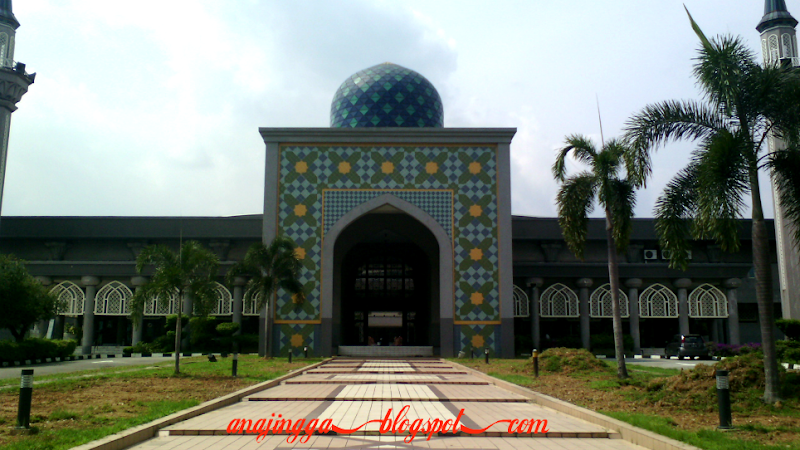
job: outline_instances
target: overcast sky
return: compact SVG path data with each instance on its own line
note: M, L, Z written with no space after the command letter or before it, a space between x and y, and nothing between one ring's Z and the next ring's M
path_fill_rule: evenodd
M763 13L763 0L721 0L425 1L115 1L15 0L14 12L21 25L17 32L15 58L38 76L13 115L2 213L6 215L225 216L263 212L264 146L257 127L329 127L330 103L338 86L352 73L387 60L414 70L429 78L444 100L445 127L517 127L512 146L512 211L517 215L554 216L557 186L549 170L567 134L584 134L600 140L595 96L599 98L605 137L618 136L627 118L650 102L700 97L690 73L698 44L682 6L684 2L707 35L733 34L742 36L760 57L760 41L755 27ZM692 145L671 145L656 155L654 179L638 196L637 217L651 217L653 204L664 185L686 162ZM788 10L800 18L800 0L787 0ZM764 189L767 214L772 217L772 196Z

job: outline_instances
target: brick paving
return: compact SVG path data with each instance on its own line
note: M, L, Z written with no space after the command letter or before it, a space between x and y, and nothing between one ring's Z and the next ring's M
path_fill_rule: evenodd
M619 435L602 427L530 402L523 396L507 391L454 367L444 360L420 359L386 360L335 359L272 388L247 396L240 402L164 428L157 437L132 447L137 450L218 449L261 449L266 450L296 448L310 449L345 448L370 449L403 448L517 449L570 450L574 449L635 450L643 448L619 439ZM252 434L228 434L228 428L232 419L250 419L253 423L262 418L266 420L289 419L293 422L330 419L339 428L349 430L360 428L349 434L315 434L303 440L304 432L293 433L288 427L279 434L267 434L258 442L256 429ZM380 433L381 421L391 411L388 417L393 418L402 410L409 424L420 418L424 424L429 419L454 422L481 432L476 434L459 433L435 434L429 439L420 431L410 443L404 442L410 437L407 432ZM518 432L507 423L494 423L504 419L546 420L546 432L532 433Z

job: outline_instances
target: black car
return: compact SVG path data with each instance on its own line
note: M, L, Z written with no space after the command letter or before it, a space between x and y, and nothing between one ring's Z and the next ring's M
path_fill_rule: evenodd
M710 354L705 342L701 336L697 334L690 334L682 335L676 334L668 344L665 349L666 357L676 356L680 359L687 357L698 357L701 359L710 359Z

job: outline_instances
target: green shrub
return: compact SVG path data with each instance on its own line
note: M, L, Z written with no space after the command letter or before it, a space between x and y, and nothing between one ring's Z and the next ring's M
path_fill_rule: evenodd
M133 346L123 348L123 354L144 353L152 353L151 349L149 344L142 342L140 342Z
M235 333L240 329L240 325L238 323L230 322L221 323L216 326L216 330L219 335L224 337L227 336L231 336Z
M7 361L20 361L42 359L48 358L65 357L72 355L78 343L73 340L53 340L37 338L29 338L20 343L9 341L0 341L0 360Z
M776 325L780 331L784 333L790 340L800 341L800 320L784 319L779 319L776 321Z
M190 341L193 350L202 351L214 351L216 346L214 340L216 337L216 317L195 317L190 319L190 324L191 334Z
M778 360L784 363L800 364L800 341L794 340L789 341L782 340L776 341L777 351Z
M170 331L165 335L154 339L152 343L148 344L148 348L149 348L151 352L161 353L162 352L173 352L175 345L175 331Z
M176 314L166 316L165 330L174 332L176 328L177 314ZM182 327L185 329L189 321L189 316L182 314L181 319Z
M258 345L259 339L257 334L241 334L243 335L233 336L234 340L239 344L239 351L243 353L254 353L258 351Z

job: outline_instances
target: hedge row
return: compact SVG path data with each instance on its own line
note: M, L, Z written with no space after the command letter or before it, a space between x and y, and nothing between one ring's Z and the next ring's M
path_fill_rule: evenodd
M77 346L77 342L73 340L52 340L37 338L29 338L20 343L12 341L0 341L0 361L21 361L60 357L64 358L73 354Z

